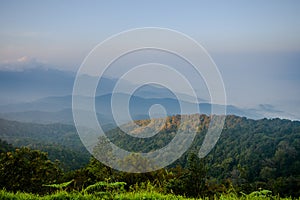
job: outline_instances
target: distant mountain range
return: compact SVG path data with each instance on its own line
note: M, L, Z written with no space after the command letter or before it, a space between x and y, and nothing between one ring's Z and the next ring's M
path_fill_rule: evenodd
M69 96L49 97L26 103L9 104L0 106L0 117L2 118L26 122L47 123L58 123L73 124L72 109L72 96L68 95ZM187 112L181 114L191 114L195 113L195 103L183 101L178 101L177 99L167 98L143 98L135 96L130 96L129 109L132 119L147 119L150 117L148 113L152 105L159 104L165 108L167 116L180 114L180 103L187 108ZM104 124L109 124L114 122L111 109L111 94L106 95L98 96L95 99L95 103L98 119ZM243 109L230 105L227 106L227 114L232 114L257 119L264 118L253 110ZM201 103L198 104L201 114L210 114L212 105L208 103ZM120 110L118 102L123 101L123 98L128 98L129 94L115 94L117 110ZM93 111L87 109L85 102L89 102L91 97L80 97L82 101L81 109L88 113ZM213 114L219 114L218 111L223 106L214 104L216 112ZM119 115L124 115L125 111L121 111ZM156 114L159 118L162 113L153 113ZM126 123L125 119L124 123Z
M27 69L23 71L0 71L0 93L1 95L0 100L0 104L4 104L11 103L31 101L40 98L48 96L53 96L71 94L74 80L75 74L71 72L62 71L50 69L38 68L32 69Z
M72 111L72 95L73 84L76 74L72 72L61 71L53 69L35 68L22 71L0 71L0 108L0 117L5 119L16 120L25 122L48 123L55 123L57 122L69 124L73 124ZM124 107L121 103L124 99L130 98L129 106L130 114L133 119L145 119L149 118L149 110L153 105L158 104L162 105L165 109L167 115L186 114L191 114L195 113L195 106L199 106L201 114L210 114L212 106L206 99L197 99L200 103L196 105L191 97L185 94L180 94L184 99L179 101L172 92L165 88L159 87L155 85L147 85L142 87L132 95L124 93L118 93L114 94L116 101L116 109L120 111L120 115L123 115ZM106 125L114 122L111 109L111 103L112 91L117 81L116 79L105 77L101 79L101 90L96 91L95 105L98 118L101 123ZM256 119L265 117L259 110L241 108L231 105L227 105L227 114L231 114ZM79 96L81 100L80 108L75 108L82 110L87 113L92 111L86 105L91 101L91 97ZM223 105L214 105L215 111L213 114L217 114ZM85 75L80 77L88 81L97 78ZM186 108L186 113L180 113L180 104ZM132 86L132 83L124 81L128 87ZM154 116L160 117L162 113L154 113Z

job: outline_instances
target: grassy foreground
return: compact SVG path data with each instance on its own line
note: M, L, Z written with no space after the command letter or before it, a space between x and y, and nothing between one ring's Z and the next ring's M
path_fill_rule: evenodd
M64 199L73 200L95 200L106 199L129 200L156 200L160 199L171 200L191 200L195 198L188 198L171 194L163 194L156 192L149 192L145 191L135 192L131 192L119 193L113 194L105 192L101 192L93 194L90 194L78 192L72 192L60 191L53 194L42 196L38 196L40 195L18 192L16 193L8 192L4 190L0 190L0 199L3 200L66 200ZM231 194L224 194L212 199L229 200L242 199L247 200L272 199L284 199L288 200L293 198L281 198L276 196L272 196L266 195L259 193L252 193L248 195L237 196L237 195L233 193ZM208 197L206 198L196 198L198 199L209 199ZM300 198L297 199L300 200Z

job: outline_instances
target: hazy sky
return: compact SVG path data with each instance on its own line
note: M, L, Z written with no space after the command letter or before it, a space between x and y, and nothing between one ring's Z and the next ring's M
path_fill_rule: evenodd
M143 27L163 27L177 30L190 36L203 45L213 58L220 70L224 80L229 103L249 108L257 107L261 104L272 104L276 109L284 111L287 116L300 116L300 91L300 1L222 1L85 1L28 1L2 0L0 4L0 62L4 63L34 59L38 61L57 68L76 71L87 54L97 44L113 34L132 28Z

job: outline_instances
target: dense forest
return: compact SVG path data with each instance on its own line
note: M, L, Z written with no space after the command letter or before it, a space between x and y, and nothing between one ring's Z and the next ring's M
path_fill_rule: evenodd
M106 198L117 198L111 194L126 192L153 191L163 194L181 195L187 197L211 197L232 194L241 197L246 194L280 195L282 197L300 197L300 122L280 119L267 119L255 120L234 116L227 116L224 128L220 138L211 152L203 159L198 158L197 153L202 143L210 121L210 117L205 115L197 115L201 122L192 145L188 151L173 164L163 169L147 173L128 173L117 171L106 166L91 156L85 151L73 126L56 124L46 125L30 124L1 120L0 133L0 187L9 192L15 192L19 191L43 195L52 193L58 190L67 192L84 191L88 194L96 193ZM133 138L125 134L118 128L108 131L107 135L112 142L123 148L137 152L144 152L163 147L172 139L178 128L181 116L173 116L167 118L164 128L152 138ZM135 122L141 126L147 125L150 121L140 120ZM142 142L143 150L139 147Z
M56 160L60 162L60 166L65 170L72 170L77 169L83 166L88 163L90 155L82 144L74 126L70 125L60 124L47 124L23 123L15 121L11 121L0 119L0 138L16 147L20 147L24 146L28 147L32 149L40 150L48 153L50 160L54 161Z

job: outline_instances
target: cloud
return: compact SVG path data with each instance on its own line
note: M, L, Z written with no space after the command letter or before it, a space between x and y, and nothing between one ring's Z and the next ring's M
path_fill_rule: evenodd
M23 57L17 59L18 62L22 63L30 61L30 60L27 56L23 56Z
M298 120L300 119L300 115L296 114L294 113L296 112L290 112L286 109L279 108L276 106L269 104L259 104L257 107L252 109L254 111L260 115L267 118L277 118L294 120Z
M258 106L259 110L266 112L273 113L283 113L283 111L276 109L273 105L269 104L259 104Z
M3 71L23 71L27 69L40 68L47 68L47 63L40 61L35 58L32 58L27 56L23 56L14 60L8 60L0 62L0 70Z

